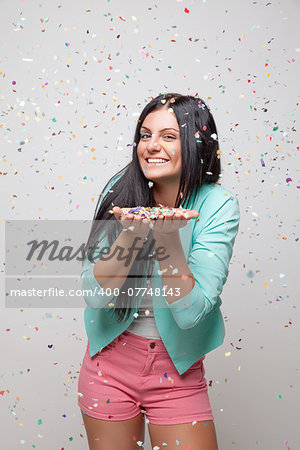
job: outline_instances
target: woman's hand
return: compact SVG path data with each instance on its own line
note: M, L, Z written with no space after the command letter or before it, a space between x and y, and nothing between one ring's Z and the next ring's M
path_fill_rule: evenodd
M169 213L166 215L161 215L155 220L151 221L153 224L153 231L154 235L158 235L160 236L166 234L173 233L177 231L181 228L185 226L192 218L196 218L199 216L199 212L194 210L189 210L181 208L176 208L176 212L173 216L173 213Z
M140 217L133 214L127 214L131 208L121 208L116 206L112 209L115 217L123 227L123 231L125 231L132 235L139 236L137 237L145 238L148 234L150 230L150 219L144 219ZM126 214L125 216L121 217L122 214Z
M199 212L194 210L189 210L181 208L176 208L175 214L171 213L164 215L159 215L157 219L144 219L134 214L127 214L131 208L126 208L114 207L113 210L115 217L121 224L124 230L133 235L135 235L143 238L147 236L151 228L154 234L160 236L166 234L174 233L186 225L188 221L199 216ZM122 213L125 216L121 217Z

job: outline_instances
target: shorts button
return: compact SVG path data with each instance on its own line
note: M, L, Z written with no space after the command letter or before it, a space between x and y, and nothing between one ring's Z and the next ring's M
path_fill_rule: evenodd
M154 349L155 347L155 343L153 342L150 343L150 348Z

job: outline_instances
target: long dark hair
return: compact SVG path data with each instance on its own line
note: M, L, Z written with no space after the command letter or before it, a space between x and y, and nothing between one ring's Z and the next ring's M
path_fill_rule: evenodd
M134 137L132 156L132 161L114 176L119 178L104 198L100 195L95 211L92 228L86 246L87 250L94 247L95 241L99 243L100 221L105 221L105 235L108 239L110 247L121 231L122 227L109 211L115 206L122 207L146 206L153 207L155 203L149 183L140 166L137 154L137 148L140 138L140 129L146 117L150 112L163 108L172 108L176 117L179 126L181 143L182 170L180 182L175 204L175 209L182 205L187 206L196 190L200 189L203 184L215 183L219 180L221 169L217 129L212 115L209 108L201 98L175 93L166 93L158 96L150 101L144 108L139 117ZM127 288L132 286L132 279L138 280L145 277L146 270L149 278L153 271L153 260L147 258L146 262L135 261L122 288L123 292L128 292ZM114 308L118 321L127 320L131 310L136 304L136 298L120 294L116 299ZM150 231L140 252L148 255L152 249L153 241L153 233ZM88 259L93 262L90 255L88 251ZM107 188L109 181L103 191Z

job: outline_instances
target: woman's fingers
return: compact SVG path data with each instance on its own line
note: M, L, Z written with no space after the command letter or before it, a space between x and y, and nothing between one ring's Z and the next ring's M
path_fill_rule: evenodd
M126 220L126 225L136 225L137 229L139 224L141 227L143 223L143 225L150 224L151 229L157 223L156 229L164 229L167 227L171 227L170 230L179 226L179 228L183 226L192 218L196 218L200 215L198 211L179 208L175 209L175 213L159 214L156 220L147 218L143 218L134 214L128 212L131 208L121 208L117 206L112 208L116 219L123 222L124 226ZM178 223L175 226L175 220ZM174 225L171 225L173 221Z
M184 218L184 216L180 213L175 213L174 218L178 220L179 219Z
M122 209L120 207L116 206L111 210L113 210L115 218L118 220L120 220L121 215L122 213Z
M150 223L149 219L145 219L132 213L128 213L130 210L130 208L126 208L114 207L113 210L115 217L122 225L123 229L140 237L144 237L148 234L150 229L149 225Z

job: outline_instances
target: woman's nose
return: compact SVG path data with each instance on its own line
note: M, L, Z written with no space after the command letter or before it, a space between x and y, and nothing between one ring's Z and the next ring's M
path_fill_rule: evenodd
M152 150L160 150L161 146L157 137L153 136L152 135L150 140L149 140L147 145L146 148Z

